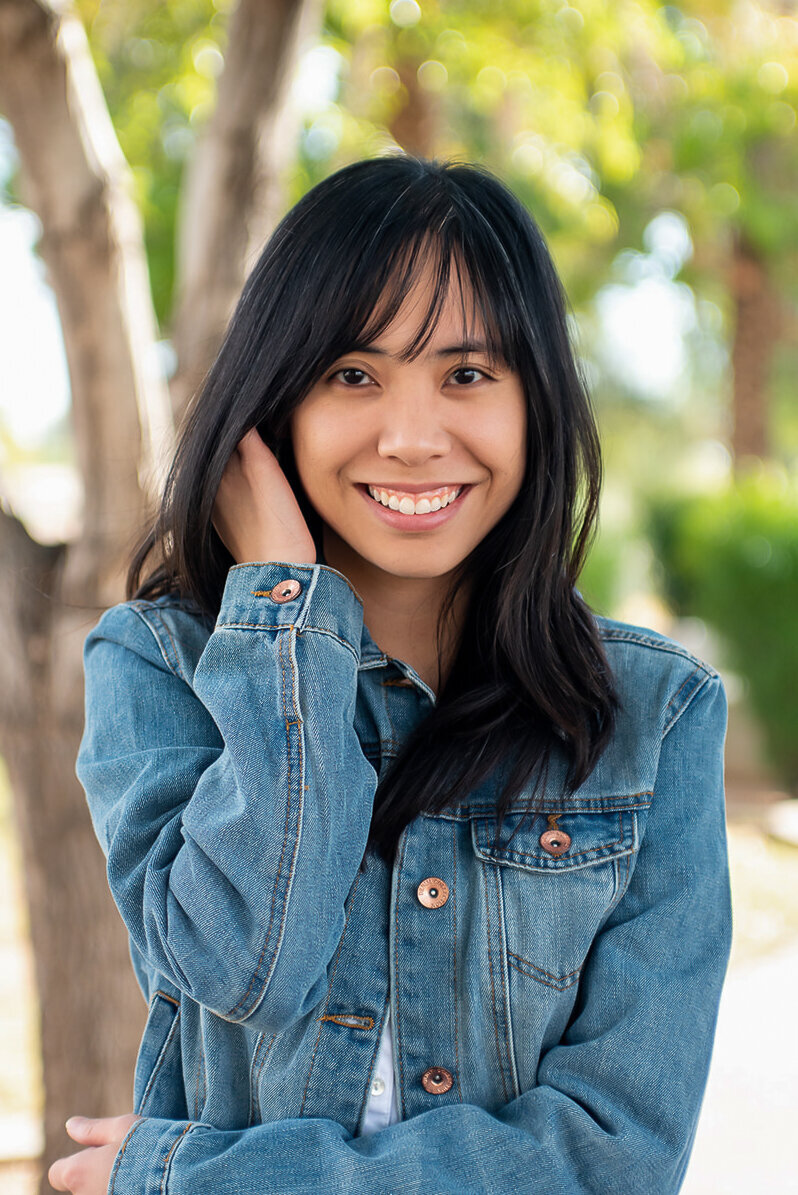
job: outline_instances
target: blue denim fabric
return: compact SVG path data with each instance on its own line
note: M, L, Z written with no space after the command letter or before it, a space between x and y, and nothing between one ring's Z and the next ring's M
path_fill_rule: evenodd
M119 1195L287 1195L314 1191L457 1195L516 1192L658 1195L679 1190L691 1146L707 1073L731 924L723 806L724 693L718 675L678 645L650 631L606 620L599 625L623 704L614 738L589 780L563 804L564 757L554 756L542 805L573 841L557 858L540 846L545 816L519 826L522 793L496 841L495 800L501 776L492 777L455 808L416 818L402 834L392 868L372 856L360 871L378 777L436 698L409 665L384 655L367 633L358 594L336 569L275 562L231 568L216 626L173 598L125 603L106 612L86 643L87 714L78 766L149 1012L135 1077L135 1107L142 1117L121 1148L109 1189ZM359 1136L390 999L400 1122L374 1135ZM419 903L417 885L431 875L444 880L451 895L437 910ZM420 1078L431 1065L445 1067L455 1079L449 1092L429 1093ZM269 592L287 576L303 586L296 598L278 605Z

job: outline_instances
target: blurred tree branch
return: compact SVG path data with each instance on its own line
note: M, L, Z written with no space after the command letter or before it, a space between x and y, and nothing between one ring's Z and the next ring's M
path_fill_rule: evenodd
M300 119L290 100L290 89L298 54L321 24L321 0L242 0L230 19L228 47L218 89L218 102L188 168L178 229L178 299L173 324L173 341L179 363L172 385L177 410L182 410L211 364L249 268L279 218L283 204L281 172L295 154Z

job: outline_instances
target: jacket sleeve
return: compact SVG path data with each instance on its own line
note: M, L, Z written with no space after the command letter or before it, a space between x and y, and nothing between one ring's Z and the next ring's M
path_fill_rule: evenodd
M134 944L148 965L199 1003L231 1021L251 1020L262 1032L275 1033L316 1005L326 990L326 969L344 929L344 903L365 851L377 777L361 750L354 723L363 604L344 576L327 567L271 563L231 568L217 621L191 677L163 610L152 604L124 604L108 611L85 642L86 722L77 769L107 861L109 885ZM286 577L302 587L296 597L278 604L269 594Z
M706 1081L721 987L728 959L731 923L724 817L722 767L726 701L719 680L709 674L665 735L647 828L629 887L594 943L581 982L581 997L563 1038L541 1058L537 1085L493 1114L472 1105L449 1105L428 1111L372 1135L353 1137L331 1119L282 1120L235 1132L187 1121L141 1120L134 1128L118 1155L112 1188L116 1195L157 1189L167 1195L205 1195L226 1190L242 1195L303 1195L316 1191L456 1195L581 1195L673 1195L682 1184Z

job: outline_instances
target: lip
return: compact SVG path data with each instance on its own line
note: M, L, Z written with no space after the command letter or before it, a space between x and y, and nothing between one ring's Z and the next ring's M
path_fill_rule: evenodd
M365 484L360 483L355 486L373 510L374 514L388 525L402 531L420 532L434 530L456 515L462 504L464 499L473 487L473 484L464 484L458 497L445 508L423 515L404 514L383 506L371 497ZM415 489L405 486L403 492L412 493L425 492L420 489ZM439 487L424 487L427 489Z

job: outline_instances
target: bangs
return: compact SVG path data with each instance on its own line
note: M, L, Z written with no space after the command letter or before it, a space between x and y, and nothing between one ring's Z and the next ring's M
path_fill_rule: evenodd
M506 312L499 310L485 280L468 268L459 249L427 234L413 243L400 245L388 276L381 285L373 282L345 333L353 344L369 345L390 327L405 304L425 281L431 284L425 309L416 315L416 332L398 354L400 361L411 361L421 355L436 332L446 300L453 296L461 316L460 339L464 345L483 345L492 365L512 365L516 356L514 341L507 327Z
M463 204L436 180L424 179L392 204L373 204L338 228L323 251L318 247L315 262L336 262L337 269L316 285L319 304L328 317L320 321L316 377L343 354L373 342L387 329L422 282L431 284L425 309L418 313L415 333L399 355L405 362L419 357L435 333L447 298L453 296L461 312L463 345L482 345L492 365L516 368L523 353L525 314L523 300L510 259L495 229L470 205Z

